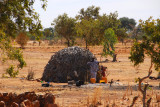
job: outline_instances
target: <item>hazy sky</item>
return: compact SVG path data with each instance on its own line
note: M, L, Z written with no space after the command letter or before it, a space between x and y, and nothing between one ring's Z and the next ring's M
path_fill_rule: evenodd
M48 0L48 3L46 11L44 11L41 7L41 5L40 0L36 0L34 7L37 13L38 12L40 14L40 18L42 22L42 24L44 28L51 27L51 24L54 19L58 17L58 15L62 15L63 13L67 13L69 17L74 17L77 15L81 8L85 8L85 10L88 6L92 6L92 5L100 7L100 14L106 13L107 14L111 13L109 12L113 12L117 11L118 13L119 18L122 17L126 17L133 18L137 21L140 19L145 20L149 18L151 16L156 19L156 18L160 18L160 0Z

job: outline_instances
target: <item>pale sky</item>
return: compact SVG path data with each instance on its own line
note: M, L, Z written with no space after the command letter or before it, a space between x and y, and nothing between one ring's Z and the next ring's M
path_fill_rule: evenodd
M151 16L153 16L154 19L160 18L160 0L48 0L48 4L45 12L41 7L41 5L40 0L36 0L35 4L34 5L35 10L40 14L40 19L44 28L52 27L51 24L52 23L54 19L58 17L58 15L62 15L63 13L67 13L69 17L75 17L82 8L86 9L88 7L93 5L97 7L100 7L100 14L106 13L107 15L112 12L112 13L116 11L118 12L118 18L125 17L133 18L138 22L139 19L146 20Z

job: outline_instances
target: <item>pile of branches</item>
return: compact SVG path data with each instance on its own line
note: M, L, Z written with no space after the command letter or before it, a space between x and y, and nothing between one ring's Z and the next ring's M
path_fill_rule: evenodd
M87 62L91 61L93 57L94 59L95 57L89 50L85 49L75 46L73 47L69 47L61 50L56 53L51 58L46 66L45 65L44 71L42 76L42 80L49 82L59 82L64 83L70 81L68 80L73 80L77 81L78 80L87 81L87 78L90 78L90 74L88 73L87 72Z

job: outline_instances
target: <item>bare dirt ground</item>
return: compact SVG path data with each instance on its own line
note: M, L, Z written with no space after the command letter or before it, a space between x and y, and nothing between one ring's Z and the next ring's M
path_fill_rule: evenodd
M2 78L1 76L5 71L9 63L2 65L0 62L0 93L7 92L11 92L20 93L25 92L34 91L39 94L52 93L56 96L56 103L61 107L85 107L90 106L96 104L101 107L106 107L107 105L111 106L124 107L131 105L132 101L135 96L140 96L136 102L135 107L142 107L142 100L141 102L142 97L141 93L137 89L137 83L135 83L135 78L142 77L146 76L148 74L148 70L150 65L150 58L148 57L146 58L144 63L135 68L128 58L129 56L131 44L123 45L119 42L116 46L116 50L118 62L112 62L112 58L108 56L107 59L110 61L105 62L106 58L101 58L102 63L101 64L108 67L109 76L107 78L110 82L112 78L115 83L110 87L108 83L107 84L87 85L80 87L73 86L69 86L65 83L50 83L52 87L41 87L42 82L33 81L29 81L25 79L27 77L28 71L32 69L35 73L35 78L41 78L44 68L47 63L52 55L56 52L66 47L62 45L51 46L45 45L39 46L37 45L33 46L29 44L26 47L23 51L25 60L26 60L27 64L25 68L21 70L17 78ZM152 98L151 105L153 107L160 107L160 102L159 105L156 98L156 94L160 94L160 87L159 89L160 80L153 80L147 79L143 83L148 83L153 86L147 91L147 99ZM93 47L89 47L90 51L97 57L98 61L100 61L100 54L102 50L102 46L95 46ZM152 76L157 76L158 72L153 69Z

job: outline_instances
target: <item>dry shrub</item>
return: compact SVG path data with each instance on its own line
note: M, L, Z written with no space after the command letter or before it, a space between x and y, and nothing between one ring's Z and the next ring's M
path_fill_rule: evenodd
M28 70L28 74L26 79L29 80L35 79L34 78L35 74L33 70L32 71L32 67Z
M16 38L16 42L20 45L23 50L24 48L24 46L28 43L26 42L30 39L29 38L25 32L20 32Z
M54 44L54 40L50 40L48 44L50 46L52 46Z
M92 97L92 102L90 106L91 107L98 107L96 106L101 105L101 102L97 100L99 100L101 96L102 88L100 87L98 88L96 88L94 92L93 99Z

